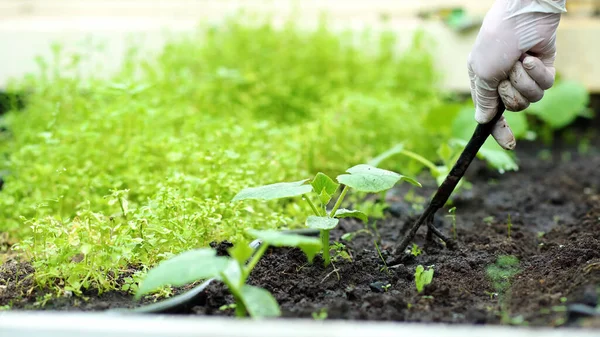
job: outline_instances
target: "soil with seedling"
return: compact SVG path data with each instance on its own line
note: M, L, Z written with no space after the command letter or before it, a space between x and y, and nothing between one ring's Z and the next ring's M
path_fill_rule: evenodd
M366 227L356 220L342 219L339 227L331 232L331 239L346 244L351 261L340 257L326 269L318 256L312 265L307 264L306 257L297 249L271 248L251 275L249 283L265 288L273 293L280 305L284 317L457 323L478 324L526 324L538 326L570 325L565 305L576 303L594 306L597 299L596 288L600 283L600 140L593 139L588 150L582 152L577 141L571 144L557 139L553 147L542 146L539 142L519 142L517 151L520 171L500 174L478 161L473 162L466 175L473 188L460 190L455 196L457 236L460 246L455 252L426 241L426 227L419 231L415 241L423 252L417 256L410 255L401 265L385 265L383 260L390 260L394 244L402 237L404 229L415 221L436 188L433 180L422 177L423 188L413 188L404 183L386 195L390 206L384 219L376 220L376 231L370 227L371 234L360 231L350 242L339 239L343 234L358 231ZM40 309L32 304L40 298L40 292L25 293L32 283L25 276L34 272L27 265L10 262L0 268L0 304L7 304L12 300L14 309ZM98 296L89 292L87 301L74 297L48 301L43 309L97 311L112 308L133 307L132 297L124 293L112 292ZM205 315L233 315L233 309L223 309L234 301L222 284L214 282L200 301L180 314ZM507 292L498 291L486 270L502 255L513 255L519 260L518 272L507 281L510 285ZM414 271L418 265L433 266L435 273L432 283L419 294L415 288ZM452 236L452 219L447 208L438 212L435 223L444 232ZM573 324L599 327L598 321L588 319ZM228 243L216 244L223 253Z

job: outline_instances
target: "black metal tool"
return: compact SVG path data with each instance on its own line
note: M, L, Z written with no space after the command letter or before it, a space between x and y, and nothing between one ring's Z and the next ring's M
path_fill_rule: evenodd
M444 206L480 149L487 139L491 134L495 124L499 121L505 110L504 103L500 100L496 116L489 122L485 124L478 124L472 136L455 164L444 181L439 187L428 206L423 213L410 229L408 233L399 244L395 247L393 255L395 259L387 264L397 264L403 259L405 251L409 244L414 238L419 228L426 223L431 234L435 235L445 242L448 248L452 249L457 247L457 243L444 235L441 231L434 226L433 222L433 218L436 212Z

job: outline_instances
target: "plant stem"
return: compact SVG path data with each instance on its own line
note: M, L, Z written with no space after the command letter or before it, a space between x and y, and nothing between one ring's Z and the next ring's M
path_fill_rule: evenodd
M320 216L322 215L315 206L312 202L308 197L309 196L303 196L303 197L308 203L315 214L316 216Z
M420 162L429 168L431 171L435 172L439 171L435 164L418 154L408 150L402 150L398 153L403 154Z
M248 263L242 270L242 276L240 284L241 287L245 283L248 277L253 269L262 257L266 251L268 249L269 245L263 242L260 246L256 253L252 256L251 260Z
M323 252L324 266L327 267L330 263L331 261L329 249L329 239L330 235L329 230L321 230L321 239L323 248Z
M333 217L339 208L349 189L349 187L348 186L344 186L344 188L341 193L334 206L331 212L330 213L330 217Z
M246 317L248 314L247 310L243 302L239 292L239 288L235 287L231 282L225 275L224 273L221 273L223 284L224 282L233 296L236 303L235 314L238 318ZM241 286L245 283L242 282L240 286Z

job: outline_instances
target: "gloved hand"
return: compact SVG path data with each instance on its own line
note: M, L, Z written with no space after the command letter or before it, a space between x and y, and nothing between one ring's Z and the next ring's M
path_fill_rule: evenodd
M530 103L539 101L544 96L544 91L553 86L555 77L556 32L562 13L566 12L565 5L566 0L496 0L494 4L485 17L473 48L468 59L468 68L471 84L471 94L476 107L475 119L479 123L488 123L496 114L500 96L508 111L520 111L526 109ZM508 150L513 149L517 143L503 115L491 133L499 145Z

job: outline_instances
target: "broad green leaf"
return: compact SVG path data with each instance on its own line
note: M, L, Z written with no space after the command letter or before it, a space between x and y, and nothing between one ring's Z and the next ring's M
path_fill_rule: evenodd
M136 294L136 298L140 298L141 296L158 288L164 286L181 286L203 279L217 277L227 267L228 259L224 257L218 257L213 249L204 248L203 249L191 250L159 263L155 268L151 269L141 284Z
M351 217L359 219L365 223L369 222L368 221L368 216L364 213L360 211L356 210L340 209L338 209L335 214L334 217L339 218L344 218Z
M250 229L246 231L252 236L263 241L263 242L272 246L281 247L296 247L302 250L307 256L309 262L312 262L315 255L321 251L322 245L319 239L296 234L289 234L274 230L258 230Z
M567 126L579 116L585 116L587 113L587 107L589 103L589 93L583 84L575 81L562 81L557 83L551 88L546 91L543 98L538 102L531 104L526 112L536 116L555 129L561 128Z
M322 230L330 230L336 227L339 222L339 219L326 217L321 217L312 215L308 217L306 221L306 225L310 228Z
M229 255L234 259L239 262L241 263L245 263L252 255L254 251L246 242L238 242L235 246L229 249L228 250Z
M526 137L529 127L527 120L526 115L524 111L516 112L512 112L508 111L504 113L504 116L513 133L514 137L517 139L522 139Z
M312 191L312 186L303 184L309 179L293 182L278 183L257 187L247 188L238 193L232 200L235 201L251 199L260 200L269 200L293 197L299 196L308 193Z
M273 317L277 317L281 315L281 311L277 302L273 295L268 291L262 288L252 286L248 285L244 285L241 289L240 294L242 298L241 298L250 316L254 318Z
M359 164L347 170L348 174L339 175L337 178L338 182L339 182L361 192L368 192L375 193L387 190L393 187L398 181L403 180L420 187L420 183L413 179L388 170L381 169L365 164Z

